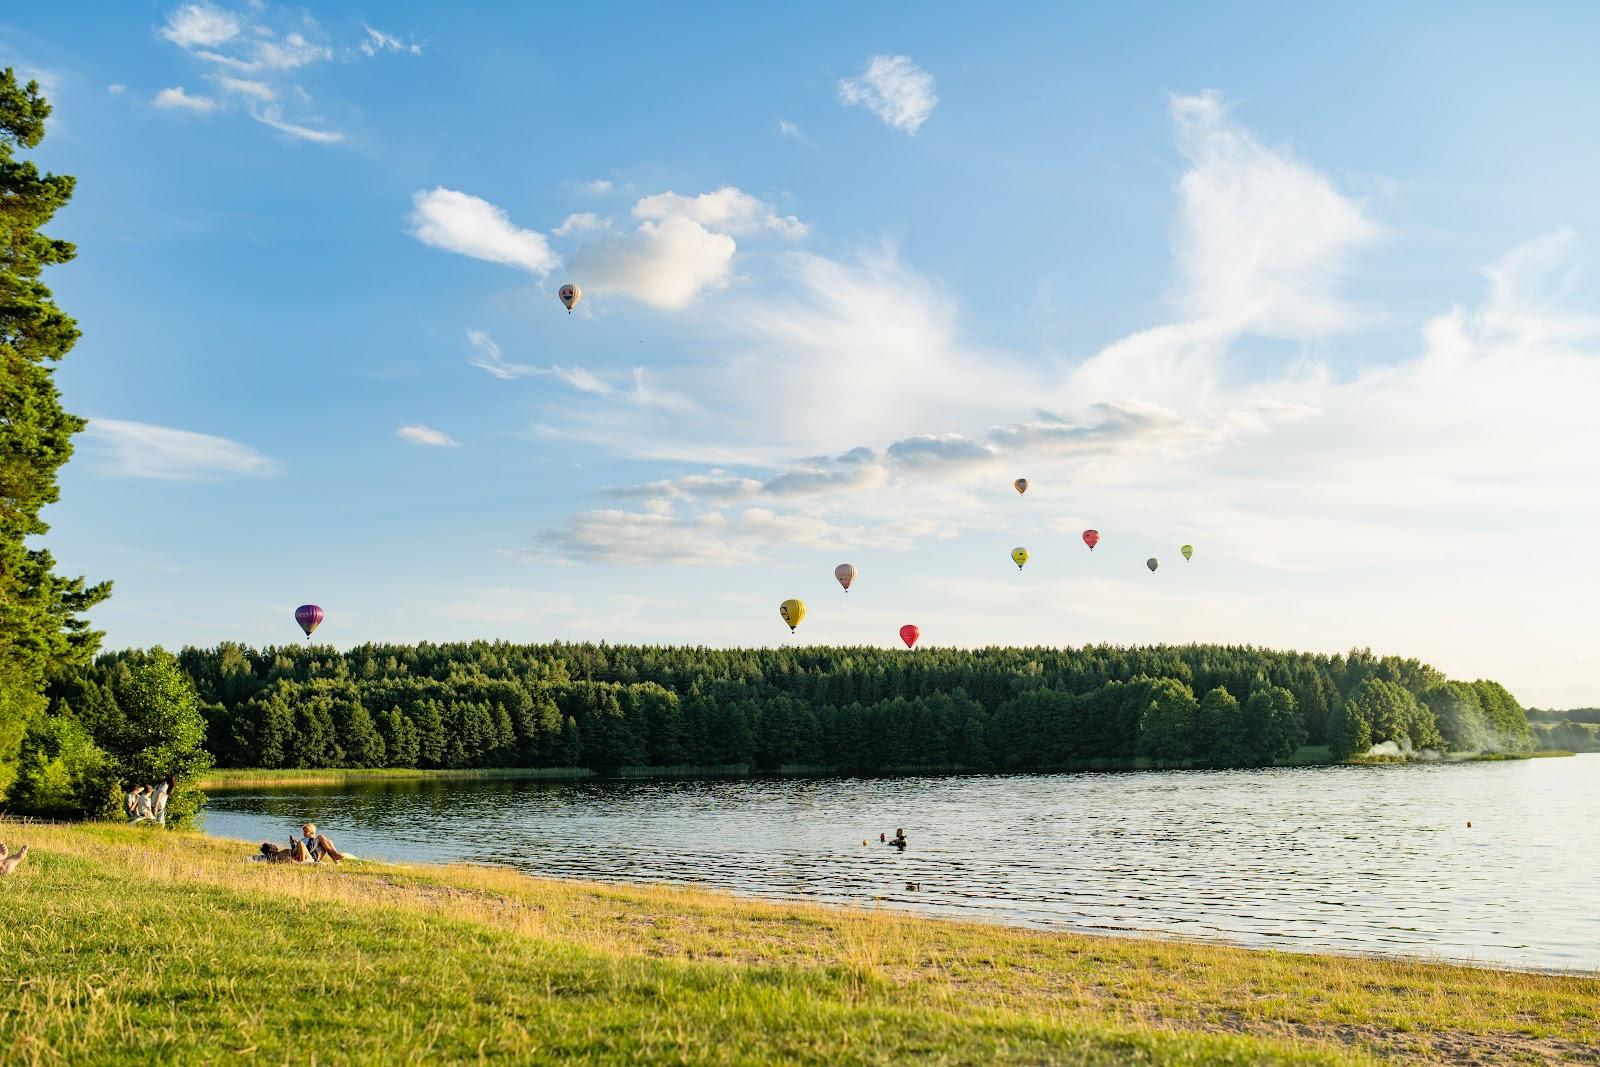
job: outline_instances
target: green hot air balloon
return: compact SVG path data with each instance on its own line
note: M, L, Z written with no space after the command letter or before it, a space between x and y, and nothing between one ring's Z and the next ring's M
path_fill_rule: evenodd
M1146 567L1153 573L1156 571L1159 565L1158 560L1154 557L1152 557L1146 560Z
M1192 560L1193 552L1193 546L1189 544L1184 544L1180 550L1182 555L1186 561Z

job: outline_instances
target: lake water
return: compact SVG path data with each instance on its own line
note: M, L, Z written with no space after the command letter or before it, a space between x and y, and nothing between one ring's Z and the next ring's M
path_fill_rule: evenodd
M952 777L621 781L449 781L214 793L204 821L208 833L256 841L285 839L305 820L315 821L342 849L364 857L498 863L542 876L702 884L749 895L901 908L968 919L1085 931L1173 936L1294 949L1418 956L1536 969L1600 970L1600 754L1566 758L1446 765ZM878 835L904 826L911 846L903 852L878 843Z

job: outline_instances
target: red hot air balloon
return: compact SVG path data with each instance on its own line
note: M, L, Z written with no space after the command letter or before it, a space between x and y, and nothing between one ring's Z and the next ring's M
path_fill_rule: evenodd
M306 634L308 641L314 631L322 622L325 616L322 608L313 604L308 604L298 607L295 611L295 620Z
M915 644L920 636L920 628L913 624L904 624L899 631L899 635L908 648L912 648Z
M1094 529L1088 529L1083 532L1082 539L1091 551L1095 548L1100 538L1098 531Z

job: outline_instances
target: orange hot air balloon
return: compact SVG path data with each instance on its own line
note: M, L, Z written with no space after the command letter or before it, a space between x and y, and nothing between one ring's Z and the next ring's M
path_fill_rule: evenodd
M1087 529L1082 534L1082 539L1091 551L1095 548L1101 537L1096 529Z
M899 631L899 635L908 648L913 648L920 636L920 628L913 624L904 624Z
M1029 487L1029 483L1027 479L1018 477L1013 483L1013 487L1020 495L1025 493Z

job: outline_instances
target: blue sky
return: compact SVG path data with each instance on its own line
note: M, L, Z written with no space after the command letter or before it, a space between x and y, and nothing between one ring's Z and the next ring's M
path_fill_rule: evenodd
M1589 265L1600 222L1596 12L1586 6L1358 5L1335 14L1266 5L1140 7L815 5L790 13L720 5L548 9L101 3L0 15L0 60L42 80L57 110L39 161L79 178L78 196L52 227L81 253L48 280L85 335L58 375L70 409L91 416L46 540L68 570L116 580L116 596L94 613L111 646L292 640L296 604L321 603L328 642L467 638L894 644L900 623L917 622L927 644L1219 641L1417 654L1458 677L1496 676L1531 704L1597 702L1600 320ZM791 639L775 609L789 595L806 599L811 615ZM847 598L830 575L846 559L862 572ZM586 291L571 317L555 299L565 280ZM1077 538L1090 525L1105 538L1091 556ZM1006 556L1019 543L1034 557L1020 574Z

